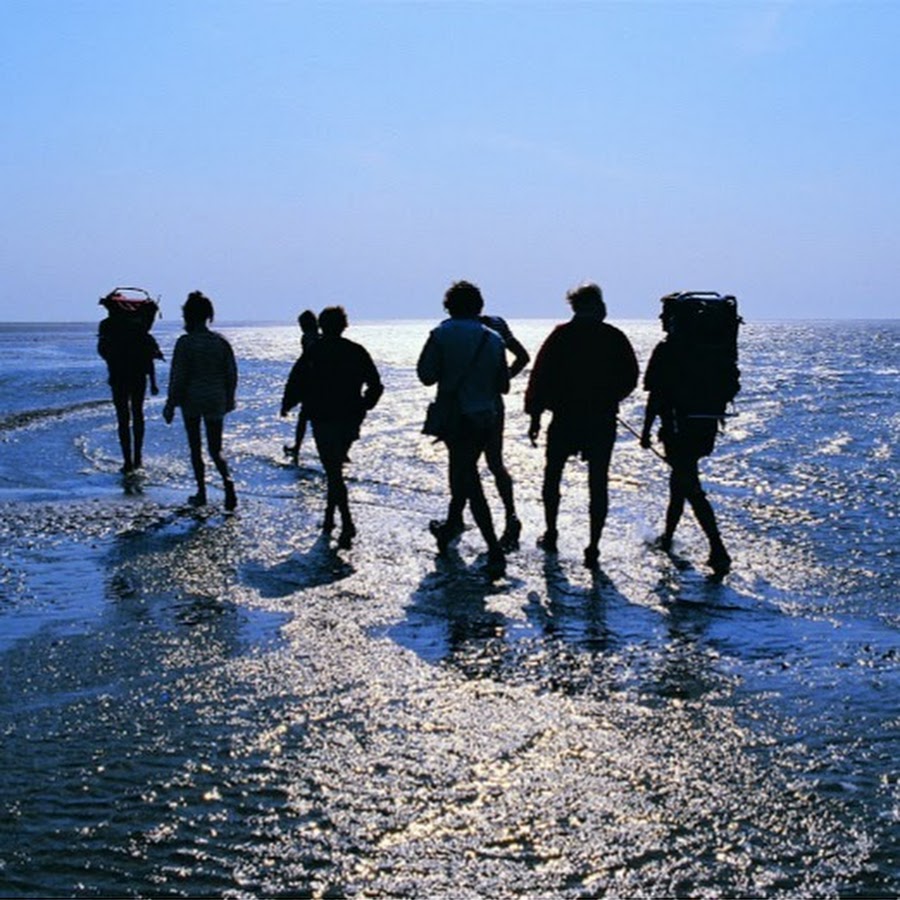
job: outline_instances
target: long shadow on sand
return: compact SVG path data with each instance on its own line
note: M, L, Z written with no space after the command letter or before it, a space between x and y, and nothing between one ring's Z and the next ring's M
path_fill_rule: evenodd
M240 533L235 520L220 521L207 515L185 515L180 512L119 534L105 561L106 596L112 604L111 623L145 625L156 631L188 630L205 633L205 645L218 647L223 656L239 655L251 646L270 641L283 623L283 616L243 605L239 600L237 572L241 549Z
M328 534L322 534L306 553L295 552L278 564L270 566L254 561L247 562L241 568L242 581L257 590L263 598L283 598L312 587L332 584L351 576L354 571L353 567L339 556L333 547Z
M503 588L491 582L478 565L468 567L456 551L452 550L435 558L435 570L426 575L411 596L405 619L382 632L399 644L412 650L429 663L448 662L466 667L466 661L485 657L490 647L503 642L506 619L501 613L488 609L487 602L489 595L503 592Z

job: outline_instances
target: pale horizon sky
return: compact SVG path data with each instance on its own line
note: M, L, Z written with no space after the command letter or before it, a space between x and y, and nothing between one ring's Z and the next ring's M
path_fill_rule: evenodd
M294 320L299 309L342 303L353 320L440 317L443 291L455 279L479 283L490 311L513 318L563 318L565 290L587 279L602 284L612 319L653 318L661 295L676 289L735 293L747 321L786 318L896 318L900 211L900 2L343 2L321 3L254 0L0 0L0 92L4 133L0 146L0 321L90 321L101 317L97 299L117 285L137 285L161 297L166 319L175 319L188 290L202 289L216 304L217 320Z

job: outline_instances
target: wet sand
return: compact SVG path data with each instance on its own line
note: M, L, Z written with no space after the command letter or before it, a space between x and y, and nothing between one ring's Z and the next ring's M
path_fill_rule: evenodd
M217 493L207 514L190 513L172 489L155 485L131 496L3 503L0 584L8 629L3 637L0 893L6 896L809 896L891 895L896 826L876 820L822 764L828 751L784 713L791 690L800 703L814 676L795 671L799 660L837 637L834 624L790 621L740 576L718 585L685 560L650 550L627 511L639 498L618 493L598 575L583 570L575 537L550 558L533 547L540 530L539 505L524 503L523 549L511 556L506 578L493 583L485 575L477 531L466 531L457 552L439 560L425 528L435 497L387 497L377 482L350 484L360 535L353 550L338 553L319 532L321 475L313 468L280 471L285 497L242 495L238 516L224 517ZM896 660L872 658L866 678L889 677ZM863 636L849 636L853 656L863 655ZM586 526L572 509L571 528Z

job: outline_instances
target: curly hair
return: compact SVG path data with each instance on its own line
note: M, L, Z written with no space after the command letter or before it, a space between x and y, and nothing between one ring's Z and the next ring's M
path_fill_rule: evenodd
M444 301L444 307L452 318L472 318L478 316L482 311L484 304L483 298L479 288L475 285L462 279L452 284L445 294Z

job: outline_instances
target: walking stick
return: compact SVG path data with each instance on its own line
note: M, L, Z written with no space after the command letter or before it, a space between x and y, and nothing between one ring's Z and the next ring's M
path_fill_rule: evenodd
M633 428L630 424L620 417L617 417L618 423L640 440L641 438L641 434ZM667 464L670 464L666 457L662 454L651 444L649 448L657 457Z

